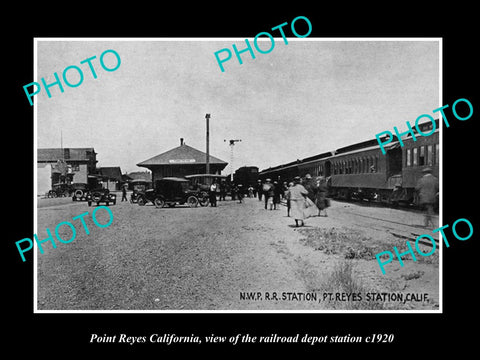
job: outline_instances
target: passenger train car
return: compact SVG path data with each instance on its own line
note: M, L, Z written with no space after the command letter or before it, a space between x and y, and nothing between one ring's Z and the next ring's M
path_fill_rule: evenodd
M406 137L402 137L403 147L395 136L390 144L384 145L387 154L382 154L378 141L374 139L347 146L339 149L263 170L258 175L263 181L267 178L279 181L290 181L296 176L303 177L307 174L327 177L330 197L344 199L354 199L376 201L396 204L401 203L410 204L415 203L415 186L419 178L423 175L422 170L428 167L432 169L432 173L439 178L439 127L438 120L435 121L436 129L430 136L425 137L418 134L415 142L410 134ZM429 133L433 128L433 123L418 124L420 129L423 133ZM387 139L384 135L382 142Z
M233 180L235 184L241 184L247 188L249 187L247 186L255 186L259 177L258 168L259 167L253 166L244 166L236 170L233 176Z

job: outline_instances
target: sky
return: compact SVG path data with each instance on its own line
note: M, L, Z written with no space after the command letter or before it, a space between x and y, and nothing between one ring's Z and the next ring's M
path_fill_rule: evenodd
M62 94L57 86L50 87L51 99L42 88L35 98L37 148L60 147L62 138L64 147L93 147L97 153L98 166L121 166L122 173L147 170L136 164L178 146L182 137L187 145L206 152L206 113L210 113L210 154L231 163L229 139L241 139L234 147L234 169L244 166L258 166L260 170L374 138L377 133L397 127L406 130L406 120L413 124L420 114L430 114L440 106L439 59L439 41L435 39L382 41L376 40L304 38L288 38L288 45L280 38L275 38L274 48L269 54L261 54L253 47L255 59L247 52L241 54L243 64L239 64L232 49L232 43L240 50L245 48L245 38L211 39L124 39L37 39L37 65L35 82L44 77L47 84L54 82L54 71L61 78L65 68L71 65L80 67L85 78L77 88L65 86ZM117 70L108 72L101 67L99 60L101 54L108 49L116 50L122 61ZM214 53L226 47L232 52L232 58L223 64L225 73L218 66ZM79 62L96 55L92 62L97 76L95 80L88 66ZM106 67L114 67L117 59L110 53L104 56ZM79 82L76 70L68 70L67 77L71 83ZM258 43L262 49L268 49L272 43L266 38ZM223 173L230 174L230 164Z

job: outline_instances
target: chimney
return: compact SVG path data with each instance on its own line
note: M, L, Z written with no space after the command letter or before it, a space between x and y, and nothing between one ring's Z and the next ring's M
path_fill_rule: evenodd
M183 146L184 142L184 139L182 138L180 138L180 146Z

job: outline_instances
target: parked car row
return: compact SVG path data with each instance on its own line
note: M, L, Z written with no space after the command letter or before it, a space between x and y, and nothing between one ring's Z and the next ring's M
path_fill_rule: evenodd
M186 204L190 207L204 206L208 205L208 193L204 190L193 186L189 180L184 178L171 177L167 177L160 180L156 181L154 189L149 189L143 192L139 192L137 195L137 203L141 206L145 205L150 202L154 204L157 208L161 208L165 206L173 207L178 204L182 205Z
M207 206L209 202L208 190L208 186L204 184L200 184L197 177L190 178L171 177L167 177L156 181L153 189L135 189L130 197L130 203L138 203L141 207L151 202L156 208L161 208L166 206L171 207L185 204L192 208L199 206ZM89 189L87 184L72 184L68 188L56 187L60 192L66 196L71 196L73 201L87 201L88 206L92 206L93 202L99 205L103 203L107 206L116 204L116 195L107 189ZM211 180L221 175L211 175Z

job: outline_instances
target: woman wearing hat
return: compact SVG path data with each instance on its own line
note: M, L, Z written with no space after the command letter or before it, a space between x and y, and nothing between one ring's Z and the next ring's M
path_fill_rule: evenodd
M315 204L319 210L318 212L318 216L321 216L321 211L323 210L325 214L325 217L327 217L327 213L326 208L328 207L327 192L327 185L325 177L319 175L316 179L315 203Z
M302 222L300 226L304 226L304 221L306 217L305 212L305 197L307 196L308 192L301 183L300 184L301 180L298 176L294 178L294 184L289 190L289 197L291 209L291 216L295 219L296 227L298 227L300 222Z

